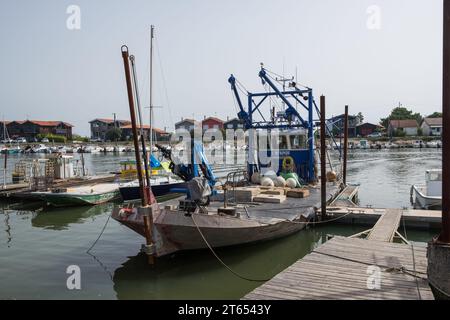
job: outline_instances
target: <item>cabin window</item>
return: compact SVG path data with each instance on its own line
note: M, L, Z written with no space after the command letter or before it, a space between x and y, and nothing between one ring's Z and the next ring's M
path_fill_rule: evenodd
M284 150L288 149L288 141L287 136L282 135L282 136L279 137L279 148L280 150Z
M296 150L302 149L306 149L306 137L303 135L293 135L291 136L290 137L290 143L291 149Z
M429 175L429 180L432 181L442 181L442 173L440 172L430 172Z

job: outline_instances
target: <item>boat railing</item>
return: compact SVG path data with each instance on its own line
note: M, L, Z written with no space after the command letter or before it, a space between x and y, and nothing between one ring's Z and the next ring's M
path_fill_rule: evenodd
M246 170L239 170L237 171L230 172L227 174L226 181L223 187L225 200L226 202L230 202L237 203L236 200L236 188L239 187L245 186L250 184L250 181L248 173ZM230 197L229 195L229 191L231 191L232 196Z

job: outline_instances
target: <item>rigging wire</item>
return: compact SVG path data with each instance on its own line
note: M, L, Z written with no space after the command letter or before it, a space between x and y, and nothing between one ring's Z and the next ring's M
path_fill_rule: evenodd
M170 125L174 128L174 124L171 107L167 88L165 75L163 67L163 64L161 56L159 47L159 43L157 38L155 35L154 40L155 38L155 42L157 61L158 59L161 74L165 96L167 104L170 121Z

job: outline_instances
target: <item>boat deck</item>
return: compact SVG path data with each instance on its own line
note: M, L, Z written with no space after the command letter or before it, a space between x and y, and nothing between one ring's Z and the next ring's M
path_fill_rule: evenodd
M274 219L285 220L298 220L302 215L307 221L315 217L316 209L320 207L320 187L308 187L310 193L309 197L303 198L293 198L287 197L286 200L281 203L268 203L254 202L233 204L229 203L228 207L235 206L238 213L243 219L254 219L263 222L269 222ZM338 194L340 190L339 186L328 182L327 187L328 201L331 201ZM224 206L223 201L211 201L211 202L207 209L210 214L216 214L218 209ZM185 197L185 196L163 202L162 206L174 206L178 205L179 201Z
M243 299L252 300L272 300L276 299L335 300L354 300L358 299L371 300L393 299L410 300L430 300L434 299L427 280L427 267L426 248L408 245L367 240L355 238L334 237L288 268L261 286L246 295Z

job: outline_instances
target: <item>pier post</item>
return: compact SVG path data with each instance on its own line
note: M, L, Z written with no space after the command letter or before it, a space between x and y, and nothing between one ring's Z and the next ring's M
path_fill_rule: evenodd
M449 164L450 158L450 0L444 0L443 15L443 95L442 106L443 110L442 159L442 229L440 235L429 243L427 252L428 262L428 279L436 299L450 299L450 280L449 276L450 272L450 168Z
M326 123L325 108L325 96L322 95L320 98L320 154L321 176L321 216L322 220L326 219L327 215L326 208L327 205L326 186L327 179L326 174L326 131L325 127Z
M7 167L7 162L8 152L9 151L5 150L4 159L3 177L3 189L6 189L6 183Z
M348 143L348 105L345 106L344 133L344 145L343 164L343 184L346 185L347 183L346 176L347 178L347 163Z

